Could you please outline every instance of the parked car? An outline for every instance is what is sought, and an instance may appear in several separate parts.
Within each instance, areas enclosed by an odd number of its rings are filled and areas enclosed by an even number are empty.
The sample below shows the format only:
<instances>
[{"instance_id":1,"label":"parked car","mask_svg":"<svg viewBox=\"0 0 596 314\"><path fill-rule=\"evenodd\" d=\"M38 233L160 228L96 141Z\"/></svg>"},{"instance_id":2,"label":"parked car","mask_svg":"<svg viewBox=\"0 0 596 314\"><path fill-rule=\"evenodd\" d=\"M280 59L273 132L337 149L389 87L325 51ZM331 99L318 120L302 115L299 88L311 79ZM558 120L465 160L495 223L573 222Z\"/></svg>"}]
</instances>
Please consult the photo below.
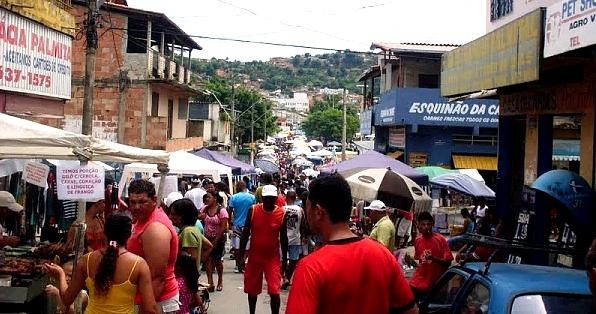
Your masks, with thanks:
<instances>
[{"instance_id":1,"label":"parked car","mask_svg":"<svg viewBox=\"0 0 596 314\"><path fill-rule=\"evenodd\" d=\"M451 268L443 275L420 305L420 313L467 313L479 314L490 313L517 314L536 313L540 314L557 313L586 313L590 308L593 301L585 271L581 270L555 267L499 263L490 264L485 272L486 263L469 263L462 266L455 266Z\"/></svg>"}]
</instances>

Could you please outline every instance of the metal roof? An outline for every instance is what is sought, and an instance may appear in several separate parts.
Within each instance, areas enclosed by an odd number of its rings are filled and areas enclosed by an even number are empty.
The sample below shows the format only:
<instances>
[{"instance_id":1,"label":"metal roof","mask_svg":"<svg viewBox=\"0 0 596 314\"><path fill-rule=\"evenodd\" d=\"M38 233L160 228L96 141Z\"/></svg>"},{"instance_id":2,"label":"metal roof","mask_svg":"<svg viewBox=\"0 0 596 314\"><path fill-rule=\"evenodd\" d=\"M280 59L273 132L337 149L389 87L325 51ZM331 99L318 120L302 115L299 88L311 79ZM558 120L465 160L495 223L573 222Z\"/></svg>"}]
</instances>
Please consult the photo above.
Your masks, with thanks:
<instances>
[{"instance_id":1,"label":"metal roof","mask_svg":"<svg viewBox=\"0 0 596 314\"><path fill-rule=\"evenodd\" d=\"M367 70L366 70L358 80L358 82L361 82L367 80L367 79L377 77L381 75L380 65L373 65Z\"/></svg>"},{"instance_id":2,"label":"metal roof","mask_svg":"<svg viewBox=\"0 0 596 314\"><path fill-rule=\"evenodd\" d=\"M445 44L423 43L387 43L381 42L379 43L372 43L370 49L372 50L376 49L380 49L384 51L389 51L398 53L401 52L408 52L431 53L442 53L450 51L461 46L458 44Z\"/></svg>"},{"instance_id":3,"label":"metal roof","mask_svg":"<svg viewBox=\"0 0 596 314\"><path fill-rule=\"evenodd\" d=\"M157 34L161 32L165 32L166 42L171 44L172 38L185 47L195 49L202 50L202 47L198 44L175 23L171 20L163 13L134 8L120 4L105 2L102 8L109 11L121 13L130 17L133 16L139 19L152 21L152 27L153 37L158 38ZM87 1L81 0L74 0L72 5L76 4L86 7Z\"/></svg>"}]
</instances>

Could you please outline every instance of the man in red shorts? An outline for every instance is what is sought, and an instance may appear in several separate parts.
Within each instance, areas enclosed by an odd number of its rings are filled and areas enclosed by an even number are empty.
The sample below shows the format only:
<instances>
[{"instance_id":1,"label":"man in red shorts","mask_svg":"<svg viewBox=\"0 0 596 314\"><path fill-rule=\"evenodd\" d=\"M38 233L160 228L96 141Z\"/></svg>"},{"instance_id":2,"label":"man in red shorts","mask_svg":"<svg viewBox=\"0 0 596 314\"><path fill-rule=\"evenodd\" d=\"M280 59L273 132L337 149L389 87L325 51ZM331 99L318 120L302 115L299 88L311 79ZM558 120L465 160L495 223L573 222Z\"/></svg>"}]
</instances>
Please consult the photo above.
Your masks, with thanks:
<instances>
[{"instance_id":1,"label":"man in red shorts","mask_svg":"<svg viewBox=\"0 0 596 314\"><path fill-rule=\"evenodd\" d=\"M321 236L325 243L320 249L305 257L298 263L291 288L286 310L286 314L309 314L362 313L367 314L390 313L401 313L412 314L417 313L417 308L411 291L401 269L392 253L381 244L373 240L357 236L351 232L348 224L352 207L351 191L347 182L338 174L315 179L310 183L307 203L306 218L312 232Z\"/></svg>"},{"instance_id":2,"label":"man in red shorts","mask_svg":"<svg viewBox=\"0 0 596 314\"><path fill-rule=\"evenodd\" d=\"M262 203L256 204L249 209L240 244L237 265L243 265L244 261L241 257L245 255L245 250L249 237L251 242L250 250L248 254L248 262L245 268L244 279L244 291L248 294L249 308L251 314L255 314L257 298L262 290L263 274L267 282L268 292L271 298L271 310L272 314L278 314L281 302L280 298L281 286L281 267L280 244L282 249L282 255L286 256L288 243L284 208L275 204L278 197L277 188L273 185L265 185L262 189Z\"/></svg>"}]
</instances>

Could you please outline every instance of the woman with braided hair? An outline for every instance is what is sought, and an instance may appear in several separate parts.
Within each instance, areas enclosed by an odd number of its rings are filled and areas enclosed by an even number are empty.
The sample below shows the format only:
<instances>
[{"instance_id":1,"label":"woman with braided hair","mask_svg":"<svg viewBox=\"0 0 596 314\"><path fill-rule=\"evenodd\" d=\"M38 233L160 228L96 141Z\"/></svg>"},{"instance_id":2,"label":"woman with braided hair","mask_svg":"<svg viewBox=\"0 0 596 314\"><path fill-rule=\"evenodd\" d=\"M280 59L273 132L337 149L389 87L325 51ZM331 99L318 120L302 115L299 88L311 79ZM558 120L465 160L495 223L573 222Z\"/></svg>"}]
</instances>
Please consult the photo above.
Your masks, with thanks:
<instances>
[{"instance_id":1,"label":"woman with braided hair","mask_svg":"<svg viewBox=\"0 0 596 314\"><path fill-rule=\"evenodd\" d=\"M84 255L76 266L72 282L68 286L64 271L60 266L53 264L44 264L44 268L49 275L57 279L62 302L66 307L70 306L85 285L89 290L89 302L85 313L135 313L134 302L135 295L138 291L142 297L141 313L157 313L157 306L153 294L149 268L144 259L137 255L130 253L126 248L127 241L131 235L132 221L128 215L120 213L113 213L106 219L104 232L108 243L107 247Z\"/></svg>"}]
</instances>

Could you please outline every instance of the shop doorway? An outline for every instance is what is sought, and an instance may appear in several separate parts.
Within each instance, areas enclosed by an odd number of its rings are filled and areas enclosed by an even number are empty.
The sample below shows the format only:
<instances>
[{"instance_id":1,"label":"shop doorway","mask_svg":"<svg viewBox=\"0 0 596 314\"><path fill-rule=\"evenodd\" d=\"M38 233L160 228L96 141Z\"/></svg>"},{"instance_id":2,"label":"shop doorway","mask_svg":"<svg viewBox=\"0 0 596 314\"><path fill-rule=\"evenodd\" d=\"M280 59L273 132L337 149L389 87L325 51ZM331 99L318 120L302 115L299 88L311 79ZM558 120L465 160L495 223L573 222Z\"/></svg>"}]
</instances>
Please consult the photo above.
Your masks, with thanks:
<instances>
[{"instance_id":1,"label":"shop doorway","mask_svg":"<svg viewBox=\"0 0 596 314\"><path fill-rule=\"evenodd\" d=\"M580 159L581 147L580 143L581 131L581 115L559 115L557 116L553 116L553 140L552 163L552 169L568 170L575 173L579 174L581 160Z\"/></svg>"}]
</instances>

